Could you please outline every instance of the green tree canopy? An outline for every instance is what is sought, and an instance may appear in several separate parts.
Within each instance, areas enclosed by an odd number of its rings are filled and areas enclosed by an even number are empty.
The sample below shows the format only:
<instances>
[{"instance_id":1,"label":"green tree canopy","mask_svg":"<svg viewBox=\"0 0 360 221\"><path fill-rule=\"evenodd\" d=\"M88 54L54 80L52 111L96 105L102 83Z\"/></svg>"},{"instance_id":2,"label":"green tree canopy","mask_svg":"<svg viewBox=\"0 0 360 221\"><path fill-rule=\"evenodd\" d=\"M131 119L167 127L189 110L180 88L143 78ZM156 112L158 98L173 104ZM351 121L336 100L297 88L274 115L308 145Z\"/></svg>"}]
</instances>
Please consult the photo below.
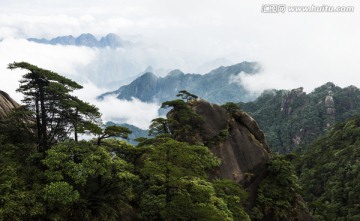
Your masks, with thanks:
<instances>
[{"instance_id":1,"label":"green tree canopy","mask_svg":"<svg viewBox=\"0 0 360 221\"><path fill-rule=\"evenodd\" d=\"M79 142L65 142L57 145L51 148L43 162L48 168L45 173L49 181L45 188L45 200L48 204L48 214L62 220L115 220L131 210L130 202L133 200L133 194L132 187L138 180L137 176L133 174L133 166L128 163L117 154L115 155L107 147L95 145L91 142L81 141ZM121 142L117 147L113 146L114 149L131 148L126 142Z\"/></svg>"},{"instance_id":2,"label":"green tree canopy","mask_svg":"<svg viewBox=\"0 0 360 221\"><path fill-rule=\"evenodd\" d=\"M44 153L49 148L50 144L54 143L58 141L68 139L70 134L73 132L75 133L75 140L77 140L77 133L85 128L93 129L96 124L96 119L101 116L97 108L69 94L73 91L82 88L82 86L71 80L49 70L43 69L31 64L24 62L15 62L8 65L8 69L24 69L28 71L23 77L20 82L21 84L17 91L23 93L24 97L23 101L35 114L34 118L36 122L37 134L37 138L40 151Z\"/></svg>"},{"instance_id":3,"label":"green tree canopy","mask_svg":"<svg viewBox=\"0 0 360 221\"><path fill-rule=\"evenodd\" d=\"M144 153L140 169L140 176L142 180L139 193L140 211L140 215L144 218L151 220L231 220L231 213L227 208L226 204L223 199L216 196L215 191L211 183L207 181L208 172L219 165L219 162L213 154L209 151L207 147L190 145L187 143L179 142L169 138L156 138L156 145L144 146L141 148L148 148L148 151Z\"/></svg>"}]
</instances>

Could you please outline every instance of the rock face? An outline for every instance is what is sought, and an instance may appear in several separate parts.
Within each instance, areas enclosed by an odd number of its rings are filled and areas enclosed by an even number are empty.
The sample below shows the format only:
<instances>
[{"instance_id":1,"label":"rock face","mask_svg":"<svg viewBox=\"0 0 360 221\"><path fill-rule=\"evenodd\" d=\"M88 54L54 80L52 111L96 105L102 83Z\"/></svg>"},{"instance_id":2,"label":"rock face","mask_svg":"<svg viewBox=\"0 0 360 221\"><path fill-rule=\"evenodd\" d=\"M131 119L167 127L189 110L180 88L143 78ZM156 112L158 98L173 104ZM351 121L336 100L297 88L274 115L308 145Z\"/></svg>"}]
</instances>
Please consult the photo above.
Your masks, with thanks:
<instances>
[{"instance_id":1,"label":"rock face","mask_svg":"<svg viewBox=\"0 0 360 221\"><path fill-rule=\"evenodd\" d=\"M4 117L11 112L12 109L20 107L20 105L15 101L6 93L0 90L0 118L2 118Z\"/></svg>"},{"instance_id":2,"label":"rock face","mask_svg":"<svg viewBox=\"0 0 360 221\"><path fill-rule=\"evenodd\" d=\"M285 91L283 92L283 96L281 102L281 106L280 111L286 115L290 115L292 113L293 109L294 102L298 100L300 98L305 96L306 94L303 90L303 89L301 86L300 88L294 89L290 91Z\"/></svg>"},{"instance_id":3,"label":"rock face","mask_svg":"<svg viewBox=\"0 0 360 221\"><path fill-rule=\"evenodd\" d=\"M199 115L203 117L204 121L200 128L198 136L204 144L208 146L215 155L222 161L218 175L222 178L231 179L241 183L246 180L250 174L254 173L254 171L264 167L269 158L270 149L267 144L263 133L254 119L248 114L239 111L234 114L230 114L223 108L215 104L211 104L205 101L200 100L191 104L194 111Z\"/></svg>"}]
</instances>

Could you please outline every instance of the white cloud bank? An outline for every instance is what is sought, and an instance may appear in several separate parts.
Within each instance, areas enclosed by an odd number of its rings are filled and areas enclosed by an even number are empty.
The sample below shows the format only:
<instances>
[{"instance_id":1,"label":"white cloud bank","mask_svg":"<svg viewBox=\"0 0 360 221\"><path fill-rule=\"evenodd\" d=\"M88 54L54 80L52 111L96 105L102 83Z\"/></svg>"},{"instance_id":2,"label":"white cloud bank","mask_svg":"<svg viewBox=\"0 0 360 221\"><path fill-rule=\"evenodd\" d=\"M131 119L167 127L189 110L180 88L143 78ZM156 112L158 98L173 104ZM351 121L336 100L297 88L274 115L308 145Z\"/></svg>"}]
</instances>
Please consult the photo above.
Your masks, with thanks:
<instances>
[{"instance_id":1,"label":"white cloud bank","mask_svg":"<svg viewBox=\"0 0 360 221\"><path fill-rule=\"evenodd\" d=\"M134 99L130 101L117 99L116 96L107 96L102 100L97 100L96 97L100 94L107 92L103 89L100 89L91 83L87 83L83 85L84 89L76 91L75 95L82 99L87 101L97 106L102 114L102 118L104 122L110 121L131 124L143 129L148 129L151 120L158 117L158 110L160 107L160 105L155 103L148 103L142 102L138 99Z\"/></svg>"},{"instance_id":2,"label":"white cloud bank","mask_svg":"<svg viewBox=\"0 0 360 221\"><path fill-rule=\"evenodd\" d=\"M15 92L15 91L19 84L18 82L25 71L16 70L12 71L7 69L8 63L25 61L43 68L51 70L62 74L70 78L77 78L77 69L88 65L96 57L96 53L90 49L82 47L69 47L46 45L36 44L23 39L17 39L9 38L0 42L0 75L1 79L0 88L8 93L17 100L21 100L21 95Z\"/></svg>"}]
</instances>

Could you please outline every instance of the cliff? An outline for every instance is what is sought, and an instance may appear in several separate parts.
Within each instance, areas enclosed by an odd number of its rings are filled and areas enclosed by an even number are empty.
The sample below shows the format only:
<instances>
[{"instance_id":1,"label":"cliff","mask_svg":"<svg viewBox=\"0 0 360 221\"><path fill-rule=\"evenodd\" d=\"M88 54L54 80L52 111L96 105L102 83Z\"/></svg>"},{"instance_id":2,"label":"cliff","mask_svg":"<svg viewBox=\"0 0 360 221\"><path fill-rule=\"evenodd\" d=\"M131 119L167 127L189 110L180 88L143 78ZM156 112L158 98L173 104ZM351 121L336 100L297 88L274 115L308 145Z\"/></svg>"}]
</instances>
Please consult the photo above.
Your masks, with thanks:
<instances>
[{"instance_id":1,"label":"cliff","mask_svg":"<svg viewBox=\"0 0 360 221\"><path fill-rule=\"evenodd\" d=\"M294 220L313 220L306 207L303 201L297 186L296 179L292 179L295 175L295 171L291 169L290 163L285 160L280 160L272 156L264 134L255 120L248 114L238 109L232 110L197 98L186 103L179 100L168 103L174 107L167 115L169 122L177 122L170 125L170 130L175 138L179 137L177 131L187 131L192 128L191 132L182 138L184 138L192 143L198 144L202 144L208 147L221 162L219 169L212 174L213 179L231 179L242 185L248 191L248 198L245 205L248 211L252 211L254 220L278 220L277 216L283 213L277 211L282 211ZM262 190L267 186L271 186L270 195ZM271 200L271 203L265 206L263 202L265 198ZM278 198L273 195L274 193L287 195ZM292 206L283 208L277 206L284 204ZM268 211L269 207L278 212L273 213ZM291 180L293 181L284 184L283 179ZM254 215L260 211L262 215L258 217ZM182 124L183 129L179 127L179 123ZM279 170L273 168L279 166ZM190 139L188 135L192 135ZM288 168L284 170L280 168Z\"/></svg>"},{"instance_id":2,"label":"cliff","mask_svg":"<svg viewBox=\"0 0 360 221\"><path fill-rule=\"evenodd\" d=\"M225 109L220 106L201 100L191 103L192 109L203 118L203 123L199 125L200 129L197 135L201 140L201 142L208 146L211 150L222 162L219 173L221 178L231 179L239 182L243 182L248 174L259 168L264 167L269 158L270 149L267 144L263 133L254 119L246 113L239 111L233 114L229 114Z\"/></svg>"},{"instance_id":3,"label":"cliff","mask_svg":"<svg viewBox=\"0 0 360 221\"><path fill-rule=\"evenodd\" d=\"M0 90L0 118L2 118L4 117L11 112L12 109L20 107L20 105L15 101L6 93Z\"/></svg>"}]
</instances>

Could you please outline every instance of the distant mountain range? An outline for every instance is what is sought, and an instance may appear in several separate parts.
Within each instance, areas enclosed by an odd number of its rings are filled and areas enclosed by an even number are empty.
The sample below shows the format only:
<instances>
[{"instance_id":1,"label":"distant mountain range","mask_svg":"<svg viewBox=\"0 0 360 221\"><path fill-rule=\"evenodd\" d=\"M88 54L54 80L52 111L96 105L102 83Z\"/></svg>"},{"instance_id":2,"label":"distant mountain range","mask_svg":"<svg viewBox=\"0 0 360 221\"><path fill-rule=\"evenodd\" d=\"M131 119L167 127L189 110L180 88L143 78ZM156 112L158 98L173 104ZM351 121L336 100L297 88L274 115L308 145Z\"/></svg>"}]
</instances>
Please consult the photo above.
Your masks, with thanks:
<instances>
[{"instance_id":1,"label":"distant mountain range","mask_svg":"<svg viewBox=\"0 0 360 221\"><path fill-rule=\"evenodd\" d=\"M260 65L255 62L243 62L235 65L224 67L222 66L204 75L196 74L186 74L179 70L173 70L164 77L158 77L152 73L148 72L142 75L129 84L121 87L117 90L103 94L98 98L102 99L106 96L112 95L116 95L118 99L124 99L129 100L133 98L136 98L144 102L161 102L176 99L176 94L181 90L185 90L213 103L222 104L229 101L236 102L244 101L243 102L251 101L255 99L255 95L246 90L242 84L239 75L243 74L248 75L253 75L258 73L260 69Z\"/></svg>"},{"instance_id":2,"label":"distant mountain range","mask_svg":"<svg viewBox=\"0 0 360 221\"><path fill-rule=\"evenodd\" d=\"M26 40L30 41L43 44L58 45L65 45L84 46L88 47L105 48L105 47L116 48L123 47L130 44L129 42L125 41L122 40L118 35L111 33L103 37L99 40L93 35L89 33L85 34L81 34L81 35L77 37L73 37L72 35L66 36L60 36L49 40L44 38L40 39L36 38L29 38Z\"/></svg>"}]
</instances>

